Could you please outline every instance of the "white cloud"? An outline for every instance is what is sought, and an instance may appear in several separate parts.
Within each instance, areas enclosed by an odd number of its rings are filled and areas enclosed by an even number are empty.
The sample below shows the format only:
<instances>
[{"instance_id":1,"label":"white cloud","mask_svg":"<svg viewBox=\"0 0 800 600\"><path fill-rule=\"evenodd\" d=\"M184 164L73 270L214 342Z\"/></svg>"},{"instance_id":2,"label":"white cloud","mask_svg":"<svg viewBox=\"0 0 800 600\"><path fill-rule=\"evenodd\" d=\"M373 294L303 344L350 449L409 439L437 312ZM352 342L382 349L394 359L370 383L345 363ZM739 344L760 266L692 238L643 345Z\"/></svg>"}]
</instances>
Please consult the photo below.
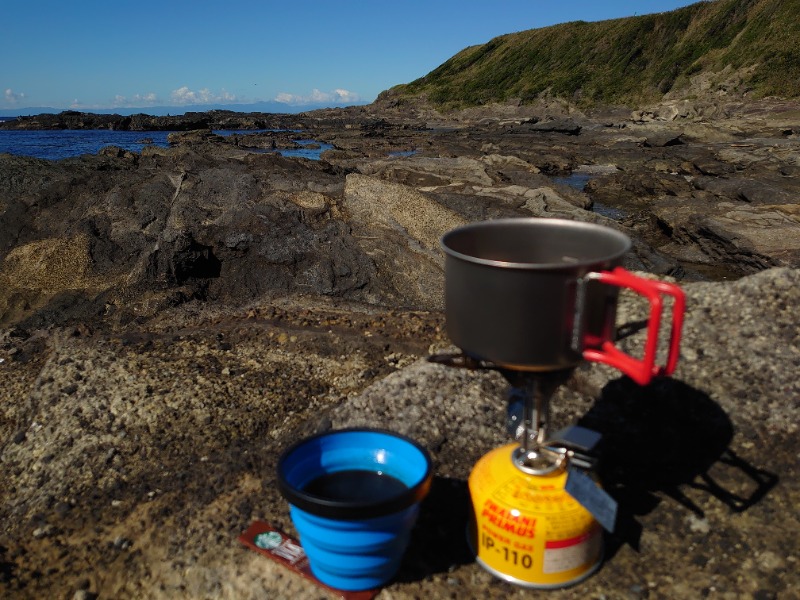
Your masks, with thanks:
<instances>
[{"instance_id":1,"label":"white cloud","mask_svg":"<svg viewBox=\"0 0 800 600\"><path fill-rule=\"evenodd\" d=\"M4 92L4 97L6 101L10 104L15 104L25 99L25 93L18 93L14 92L11 88L7 88Z\"/></svg>"},{"instance_id":2,"label":"white cloud","mask_svg":"<svg viewBox=\"0 0 800 600\"><path fill-rule=\"evenodd\" d=\"M206 87L198 91L194 91L186 86L184 86L172 91L171 96L172 102L178 104L192 104L225 103L239 102L239 98L223 89L218 93L214 93Z\"/></svg>"},{"instance_id":3,"label":"white cloud","mask_svg":"<svg viewBox=\"0 0 800 600\"><path fill-rule=\"evenodd\" d=\"M297 101L302 98L288 93L282 92L275 97L275 101L288 104L292 104L297 103Z\"/></svg>"},{"instance_id":4,"label":"white cloud","mask_svg":"<svg viewBox=\"0 0 800 600\"><path fill-rule=\"evenodd\" d=\"M147 103L149 104L154 103L158 101L157 95L154 93L148 93L143 95L137 94L131 99L135 102Z\"/></svg>"},{"instance_id":5,"label":"white cloud","mask_svg":"<svg viewBox=\"0 0 800 600\"><path fill-rule=\"evenodd\" d=\"M71 110L88 111L99 109L103 109L108 108L108 105L94 104L85 103L75 97L69 104L67 108Z\"/></svg>"},{"instance_id":6,"label":"white cloud","mask_svg":"<svg viewBox=\"0 0 800 600\"><path fill-rule=\"evenodd\" d=\"M139 94L135 94L129 98L122 95L116 95L112 102L112 107L131 107L152 106L159 102L157 95L151 92L152 93Z\"/></svg>"},{"instance_id":7,"label":"white cloud","mask_svg":"<svg viewBox=\"0 0 800 600\"><path fill-rule=\"evenodd\" d=\"M360 101L360 97L357 93L353 92L343 89L337 89L333 91L336 96L338 102L348 103L352 102L356 102Z\"/></svg>"},{"instance_id":8,"label":"white cloud","mask_svg":"<svg viewBox=\"0 0 800 600\"><path fill-rule=\"evenodd\" d=\"M334 104L344 104L358 102L360 99L359 95L344 89L336 89L331 92L323 92L316 88L307 96L303 96L282 92L275 97L274 101L292 105L302 105L327 103Z\"/></svg>"}]
</instances>

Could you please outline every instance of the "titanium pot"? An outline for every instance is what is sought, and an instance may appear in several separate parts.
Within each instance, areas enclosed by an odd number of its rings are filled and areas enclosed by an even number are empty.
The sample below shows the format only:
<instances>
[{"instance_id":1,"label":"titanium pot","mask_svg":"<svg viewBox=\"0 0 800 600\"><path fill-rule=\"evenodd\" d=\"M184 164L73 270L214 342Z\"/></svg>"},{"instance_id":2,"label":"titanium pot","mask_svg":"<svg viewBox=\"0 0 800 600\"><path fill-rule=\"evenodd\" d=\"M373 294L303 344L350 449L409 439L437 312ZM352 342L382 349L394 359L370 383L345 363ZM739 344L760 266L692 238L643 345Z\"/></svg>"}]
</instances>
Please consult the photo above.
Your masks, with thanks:
<instances>
[{"instance_id":1,"label":"titanium pot","mask_svg":"<svg viewBox=\"0 0 800 600\"><path fill-rule=\"evenodd\" d=\"M683 292L677 285L637 277L620 266L623 256L631 247L631 239L616 230L595 224L557 219L513 218L474 223L447 232L440 241L445 252L445 305L447 334L466 355L508 369L539 372L569 369L584 360L606 363L620 370L642 386L655 376L673 374L677 362L685 299ZM617 297L619 287L627 287L644 296L651 303L643 357L638 360L615 347ZM664 367L655 364L664 295L673 297L670 343Z\"/></svg>"}]
</instances>

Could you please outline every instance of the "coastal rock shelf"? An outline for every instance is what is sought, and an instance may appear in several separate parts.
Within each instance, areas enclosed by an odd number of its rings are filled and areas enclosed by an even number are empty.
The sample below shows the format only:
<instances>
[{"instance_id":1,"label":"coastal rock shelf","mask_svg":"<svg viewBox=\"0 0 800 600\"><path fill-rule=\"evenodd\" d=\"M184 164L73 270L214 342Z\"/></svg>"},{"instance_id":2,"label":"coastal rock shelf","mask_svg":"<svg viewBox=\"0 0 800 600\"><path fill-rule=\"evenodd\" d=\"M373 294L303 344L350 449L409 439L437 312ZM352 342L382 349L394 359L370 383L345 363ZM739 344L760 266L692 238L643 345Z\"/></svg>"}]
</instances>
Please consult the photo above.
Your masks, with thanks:
<instances>
[{"instance_id":1,"label":"coastal rock shelf","mask_svg":"<svg viewBox=\"0 0 800 600\"><path fill-rule=\"evenodd\" d=\"M468 221L511 216L561 217L602 223L625 231L635 242L626 267L679 281L689 296L681 361L674 378L640 389L604 365L581 365L553 404L553 426L577 422L604 433L602 479L621 507L618 529L607 538L606 562L599 572L574 588L546 592L550 598L789 598L800 586L798 441L800 346L800 225L796 112L763 110L718 123L631 120L622 114L586 115L525 107L487 107L444 116L425 106L377 106L263 118L266 128L302 130L304 137L332 145L318 162L250 152L242 140L201 131L175 136L173 146L55 161L0 155L0 521L0 597L227 598L318 598L322 592L238 543L237 536L256 518L293 534L286 504L278 493L273 473L279 451L300 436L334 427L371 424L407 433L431 449L437 474L400 573L378 598L527 598L531 592L498 581L475 564L466 546L467 476L477 458L508 439L503 432L505 381L495 372L452 369L424 360L433 353L452 350L442 327L443 257L437 242L443 232ZM633 353L642 343L640 302L622 293L618 322L626 325L622 348ZM583 191L558 180L574 172L588 175ZM594 203L620 211L614 220L593 210Z\"/></svg>"}]
</instances>

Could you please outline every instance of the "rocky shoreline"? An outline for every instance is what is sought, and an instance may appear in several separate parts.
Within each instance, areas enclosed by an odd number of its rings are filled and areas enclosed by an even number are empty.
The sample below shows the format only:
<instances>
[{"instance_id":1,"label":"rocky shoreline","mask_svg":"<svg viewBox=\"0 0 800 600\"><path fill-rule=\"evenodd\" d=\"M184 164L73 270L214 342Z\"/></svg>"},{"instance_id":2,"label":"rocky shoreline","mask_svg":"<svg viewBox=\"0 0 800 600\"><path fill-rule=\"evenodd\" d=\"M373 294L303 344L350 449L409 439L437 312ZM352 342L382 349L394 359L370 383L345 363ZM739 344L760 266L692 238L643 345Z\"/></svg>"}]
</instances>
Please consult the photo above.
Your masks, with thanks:
<instances>
[{"instance_id":1,"label":"rocky shoreline","mask_svg":"<svg viewBox=\"0 0 800 600\"><path fill-rule=\"evenodd\" d=\"M203 112L188 112L179 115L157 116L142 113L125 116L114 114L98 114L70 110L52 114L48 113L26 116L0 121L0 129L13 130L107 129L121 131L183 131L199 129L269 129L284 122L283 116L260 113L244 113L222 110Z\"/></svg>"},{"instance_id":2,"label":"rocky shoreline","mask_svg":"<svg viewBox=\"0 0 800 600\"><path fill-rule=\"evenodd\" d=\"M528 597L531 592L497 581L473 563L463 541L467 476L477 457L507 440L503 425L505 382L494 372L449 369L424 359L450 347L443 330L441 233L464 222L510 216L562 217L602 223L625 231L635 242L626 267L681 282L690 297L681 365L673 379L640 390L604 366L583 365L553 403L556 423L580 422L605 433L603 479L624 513L620 528L607 539L607 560L600 572L575 588L548 592L552 598L793 598L800 583L797 574L797 480L800 341L796 313L800 292L800 109L785 103L745 107L714 118L661 106L647 111L586 114L562 105L486 107L445 115L423 105L386 104L263 118L266 132L215 137L206 122L170 136L171 148L148 147L140 155L109 147L96 155L53 162L3 155L0 160L0 344L0 468L7 483L0 491L0 592L5 597L149 597L178 598L320 597L322 592L239 545L235 538L256 518L293 530L273 479L276 455L291 439L326 428L365 424L395 429L421 440L434 454L437 478L399 577L378 597ZM287 129L332 146L319 161L284 158L265 151L293 142ZM619 322L637 322L643 307L624 295ZM641 331L622 340L629 352L641 345Z\"/></svg>"}]
</instances>

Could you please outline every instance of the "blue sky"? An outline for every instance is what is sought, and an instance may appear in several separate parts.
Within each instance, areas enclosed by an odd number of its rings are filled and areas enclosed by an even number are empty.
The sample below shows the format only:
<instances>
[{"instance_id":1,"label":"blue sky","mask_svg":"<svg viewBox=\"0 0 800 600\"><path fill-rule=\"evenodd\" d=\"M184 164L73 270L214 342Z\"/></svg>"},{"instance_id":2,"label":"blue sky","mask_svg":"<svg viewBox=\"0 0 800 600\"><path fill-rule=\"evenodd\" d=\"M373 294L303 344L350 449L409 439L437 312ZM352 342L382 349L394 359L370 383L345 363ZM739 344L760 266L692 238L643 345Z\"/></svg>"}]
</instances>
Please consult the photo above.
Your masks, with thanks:
<instances>
[{"instance_id":1,"label":"blue sky","mask_svg":"<svg viewBox=\"0 0 800 600\"><path fill-rule=\"evenodd\" d=\"M467 46L484 43L498 35L575 20L591 21L668 11L694 2L677 0L390 0L5 0L0 0L0 109L48 107L84 110L163 106L190 111L193 105L281 102L288 109L301 110L304 105L331 106L371 102L383 89L421 77Z\"/></svg>"}]
</instances>

